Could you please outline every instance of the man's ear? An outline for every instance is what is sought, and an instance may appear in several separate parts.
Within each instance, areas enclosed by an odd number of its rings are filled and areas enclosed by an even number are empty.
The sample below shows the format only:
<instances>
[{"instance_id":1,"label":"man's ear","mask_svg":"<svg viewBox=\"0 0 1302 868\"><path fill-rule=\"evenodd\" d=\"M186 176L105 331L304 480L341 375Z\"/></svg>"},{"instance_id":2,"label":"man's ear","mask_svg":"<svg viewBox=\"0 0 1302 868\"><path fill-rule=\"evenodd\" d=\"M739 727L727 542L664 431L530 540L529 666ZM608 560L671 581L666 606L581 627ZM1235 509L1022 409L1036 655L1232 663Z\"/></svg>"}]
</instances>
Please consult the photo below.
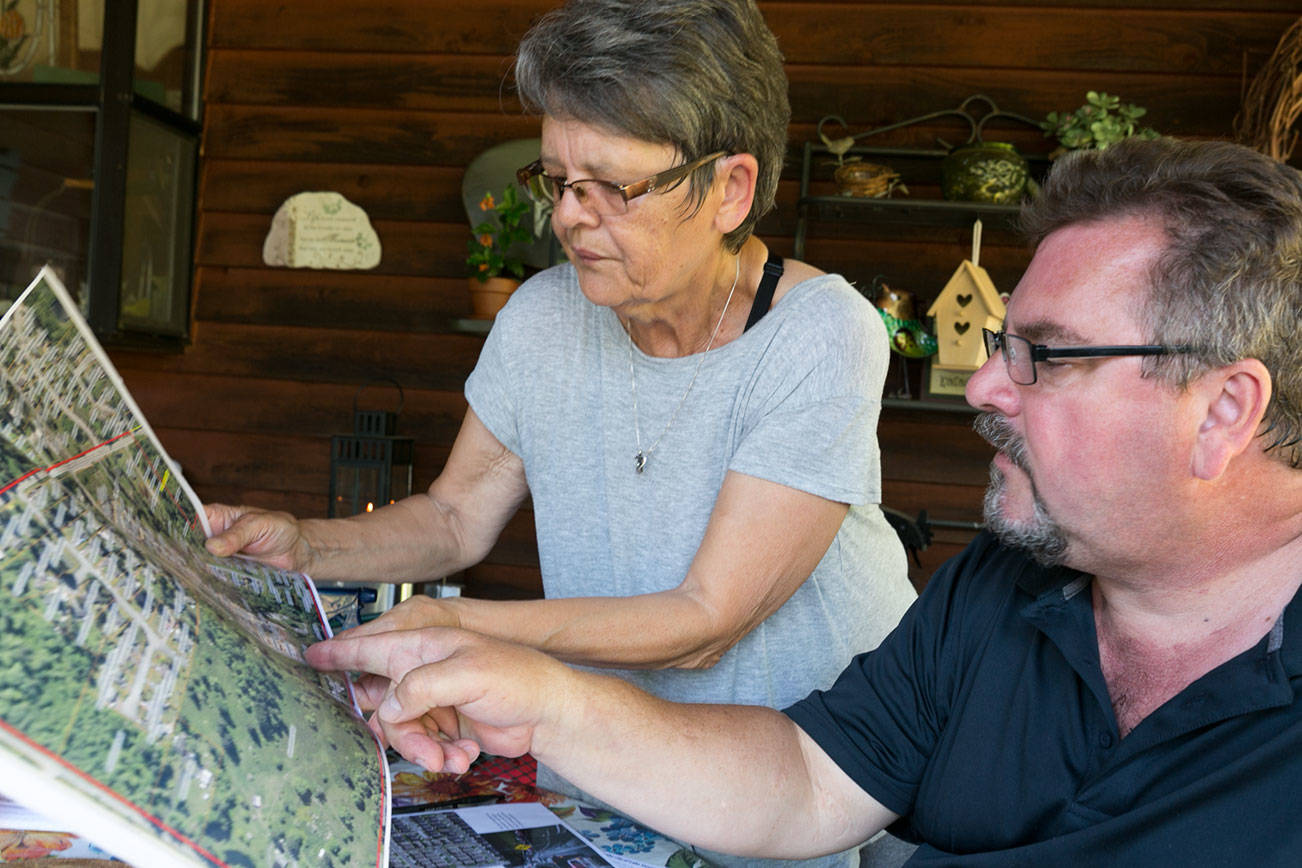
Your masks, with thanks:
<instances>
[{"instance_id":1,"label":"man's ear","mask_svg":"<svg viewBox=\"0 0 1302 868\"><path fill-rule=\"evenodd\" d=\"M758 163L752 154L743 153L721 158L719 162L719 172L722 182L722 198L715 216L716 227L725 234L735 229L743 222L750 212L754 197L758 174Z\"/></svg>"},{"instance_id":2,"label":"man's ear","mask_svg":"<svg viewBox=\"0 0 1302 868\"><path fill-rule=\"evenodd\" d=\"M1208 371L1190 387L1200 399L1203 417L1199 427L1193 461L1193 471L1198 478L1211 481L1224 473L1231 460L1251 447L1259 432L1272 392L1271 376L1263 364L1257 359L1244 359L1229 365Z\"/></svg>"}]
</instances>

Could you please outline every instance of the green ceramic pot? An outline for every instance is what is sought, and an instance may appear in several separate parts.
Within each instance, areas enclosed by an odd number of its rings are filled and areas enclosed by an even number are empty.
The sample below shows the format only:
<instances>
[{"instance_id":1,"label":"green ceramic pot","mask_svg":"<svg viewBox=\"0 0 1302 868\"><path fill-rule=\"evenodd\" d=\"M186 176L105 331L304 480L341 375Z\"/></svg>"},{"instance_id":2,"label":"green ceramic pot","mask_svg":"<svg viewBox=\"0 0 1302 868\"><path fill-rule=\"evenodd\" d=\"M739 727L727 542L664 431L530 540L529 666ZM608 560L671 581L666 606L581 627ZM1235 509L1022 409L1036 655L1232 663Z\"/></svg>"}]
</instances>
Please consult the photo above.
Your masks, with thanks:
<instances>
[{"instance_id":1,"label":"green ceramic pot","mask_svg":"<svg viewBox=\"0 0 1302 868\"><path fill-rule=\"evenodd\" d=\"M1011 144L1000 142L980 142L955 148L941 163L941 186L944 199L954 201L967 201L998 204L1019 204L1029 177L1028 163Z\"/></svg>"}]
</instances>

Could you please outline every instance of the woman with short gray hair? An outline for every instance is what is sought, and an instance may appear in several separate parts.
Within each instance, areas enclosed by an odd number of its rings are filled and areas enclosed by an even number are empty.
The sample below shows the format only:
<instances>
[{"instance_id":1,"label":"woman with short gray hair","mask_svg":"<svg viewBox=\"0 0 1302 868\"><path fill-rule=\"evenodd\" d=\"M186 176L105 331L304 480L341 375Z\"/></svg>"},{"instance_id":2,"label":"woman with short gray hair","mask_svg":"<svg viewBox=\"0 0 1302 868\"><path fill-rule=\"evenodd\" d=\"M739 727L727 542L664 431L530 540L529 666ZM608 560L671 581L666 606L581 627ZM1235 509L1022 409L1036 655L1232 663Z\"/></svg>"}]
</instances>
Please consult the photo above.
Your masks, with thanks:
<instances>
[{"instance_id":1,"label":"woman with short gray hair","mask_svg":"<svg viewBox=\"0 0 1302 868\"><path fill-rule=\"evenodd\" d=\"M889 351L884 326L873 308L842 278L773 254L752 232L773 205L786 146L787 84L777 43L751 0L572 0L540 20L522 41L515 74L525 107L542 116L540 158L518 172L521 183L552 208L552 227L568 261L528 280L499 314L466 386L469 410L445 468L429 491L366 515L334 521L302 521L241 508L211 507L214 552L254 555L325 578L422 581L466 568L483 558L526 495L532 499L545 599L525 601L413 598L359 632L450 625L530 645L572 663L603 668L671 700L785 706L830 683L854 655L878 645L914 598L901 544L880 509L881 481L875 432ZM854 852L819 860L822 864L857 864ZM567 790L564 782L540 769L540 784Z\"/></svg>"}]
</instances>

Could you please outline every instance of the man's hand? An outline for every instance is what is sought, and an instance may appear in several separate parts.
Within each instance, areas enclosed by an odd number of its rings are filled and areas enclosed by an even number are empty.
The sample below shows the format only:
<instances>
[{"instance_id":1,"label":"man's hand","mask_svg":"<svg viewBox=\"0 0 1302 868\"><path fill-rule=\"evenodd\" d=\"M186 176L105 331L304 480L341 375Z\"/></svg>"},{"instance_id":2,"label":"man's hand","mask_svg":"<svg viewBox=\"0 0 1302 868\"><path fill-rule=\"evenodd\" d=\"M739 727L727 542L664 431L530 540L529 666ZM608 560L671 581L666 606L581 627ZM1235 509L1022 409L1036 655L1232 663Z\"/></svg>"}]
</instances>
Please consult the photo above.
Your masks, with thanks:
<instances>
[{"instance_id":1,"label":"man's hand","mask_svg":"<svg viewBox=\"0 0 1302 868\"><path fill-rule=\"evenodd\" d=\"M308 571L310 549L303 537L298 521L290 514L243 506L229 506L221 504L208 504L204 507L213 535L204 543L210 553L222 557L238 554L276 568L304 572Z\"/></svg>"},{"instance_id":2,"label":"man's hand","mask_svg":"<svg viewBox=\"0 0 1302 868\"><path fill-rule=\"evenodd\" d=\"M308 648L307 661L317 669L365 673L355 685L362 710L375 710L368 723L385 745L392 747L407 759L433 771L463 773L483 749L501 756L517 756L531 750L539 722L546 719L551 709L560 707L574 671L541 652L463 631L443 628L385 631L362 636L358 628Z\"/></svg>"},{"instance_id":3,"label":"man's hand","mask_svg":"<svg viewBox=\"0 0 1302 868\"><path fill-rule=\"evenodd\" d=\"M761 707L674 704L650 695L617 678L575 670L541 652L465 630L431 627L361 635L356 629L307 649L307 662L319 669L365 673L356 685L360 705L374 712L368 722L382 741L427 770L464 773L481 750L508 757L530 752L577 786L644 823L682 840L742 855L801 858L835 852L865 840L896 817L856 785L806 734L780 712Z\"/></svg>"}]
</instances>

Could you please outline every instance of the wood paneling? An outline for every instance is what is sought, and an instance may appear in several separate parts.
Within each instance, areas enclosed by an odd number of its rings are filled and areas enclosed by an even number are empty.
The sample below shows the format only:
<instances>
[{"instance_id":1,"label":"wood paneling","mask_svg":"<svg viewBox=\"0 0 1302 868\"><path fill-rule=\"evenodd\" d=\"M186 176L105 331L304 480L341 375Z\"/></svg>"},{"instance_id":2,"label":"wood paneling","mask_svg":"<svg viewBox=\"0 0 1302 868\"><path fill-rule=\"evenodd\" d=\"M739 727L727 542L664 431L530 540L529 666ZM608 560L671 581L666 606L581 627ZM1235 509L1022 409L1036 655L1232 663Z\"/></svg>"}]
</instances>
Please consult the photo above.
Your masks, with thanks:
<instances>
[{"instance_id":1,"label":"wood paneling","mask_svg":"<svg viewBox=\"0 0 1302 868\"><path fill-rule=\"evenodd\" d=\"M272 325L205 322L196 324L193 344L184 354L155 357L121 351L124 368L141 368L178 373L215 373L253 378L269 378L359 384L395 379L405 388L447 390L460 388L474 364L481 343L478 338L461 335L439 335L410 332L372 332L343 328L321 329Z\"/></svg>"},{"instance_id":2,"label":"wood paneling","mask_svg":"<svg viewBox=\"0 0 1302 868\"><path fill-rule=\"evenodd\" d=\"M267 323L324 328L433 332L445 332L448 318L470 315L465 277L385 276L352 272L320 272L307 285L293 272L282 269L211 267L202 268L203 281L210 290L199 297L196 316L205 320L235 323Z\"/></svg>"},{"instance_id":3,"label":"wood paneling","mask_svg":"<svg viewBox=\"0 0 1302 868\"><path fill-rule=\"evenodd\" d=\"M506 112L519 115L520 108L511 91L499 88L511 65L501 56L436 55L430 54L395 55L388 53L346 54L297 51L273 53L253 50L213 49L209 61L208 84L209 100L229 104L288 105L432 111Z\"/></svg>"},{"instance_id":4,"label":"wood paneling","mask_svg":"<svg viewBox=\"0 0 1302 868\"><path fill-rule=\"evenodd\" d=\"M237 159L466 166L477 154L507 139L536 137L539 133L538 120L497 110L490 114L411 112L345 107L281 107L220 104L208 107L204 152Z\"/></svg>"},{"instance_id":5,"label":"wood paneling","mask_svg":"<svg viewBox=\"0 0 1302 868\"><path fill-rule=\"evenodd\" d=\"M538 136L538 120L522 116L507 73L518 38L555 0L489 0L471 5L434 0L210 0L192 343L182 355L113 352L130 388L202 497L318 515L325 512L329 435L348 430L359 388L397 379L405 393L399 431L417 438L417 486L424 487L440 470L466 407L460 390L483 342L449 327L469 312L462 267L468 230L460 189L464 167L480 152L505 140ZM1226 138L1246 80L1299 12L1297 0L925 0L916 2L760 1L787 59L793 115L788 164L776 211L761 222L760 233L777 251L791 252L800 150L824 115L840 114L854 133L954 106L973 93L985 93L1003 109L1034 117L1079 106L1087 89L1104 90L1149 108L1147 122L1166 133ZM969 414L886 409L880 427L885 500L899 509L953 522L977 521L991 450L971 431ZM867 286L877 274L928 302L970 250L969 230L825 224L812 226L805 258ZM307 190L337 190L368 212L383 246L382 264L366 273L272 268L261 263L261 247L273 213L288 196ZM488 560L463 575L477 594L528 597L540 587L528 509L513 519ZM999 288L1011 290L1027 260L1027 250L1009 233L988 225L982 261ZM964 128L938 121L872 139L872 144L930 146L965 138ZM918 583L971 536L967 530L943 528L912 574ZM1030 153L1044 153L1053 145L1032 127L1000 127L998 135ZM934 185L923 182L913 195L935 196ZM372 385L364 400L389 401Z\"/></svg>"},{"instance_id":6,"label":"wood paneling","mask_svg":"<svg viewBox=\"0 0 1302 868\"><path fill-rule=\"evenodd\" d=\"M1127 9L1091 14L1079 8L1006 7L996 4L811 3L763 2L761 6L790 64L873 66L1001 68L1024 70L1090 70L1187 76L1222 75L1239 76L1241 51L1254 48L1268 51L1297 14L1218 9L1150 10L1137 2Z\"/></svg>"},{"instance_id":7,"label":"wood paneling","mask_svg":"<svg viewBox=\"0 0 1302 868\"><path fill-rule=\"evenodd\" d=\"M313 162L284 162L207 159L205 163L203 202L205 212L229 212L264 215L274 212L286 198L304 190L330 189L338 192L365 208L371 219L459 222L466 218L459 198L464 167Z\"/></svg>"}]
</instances>

